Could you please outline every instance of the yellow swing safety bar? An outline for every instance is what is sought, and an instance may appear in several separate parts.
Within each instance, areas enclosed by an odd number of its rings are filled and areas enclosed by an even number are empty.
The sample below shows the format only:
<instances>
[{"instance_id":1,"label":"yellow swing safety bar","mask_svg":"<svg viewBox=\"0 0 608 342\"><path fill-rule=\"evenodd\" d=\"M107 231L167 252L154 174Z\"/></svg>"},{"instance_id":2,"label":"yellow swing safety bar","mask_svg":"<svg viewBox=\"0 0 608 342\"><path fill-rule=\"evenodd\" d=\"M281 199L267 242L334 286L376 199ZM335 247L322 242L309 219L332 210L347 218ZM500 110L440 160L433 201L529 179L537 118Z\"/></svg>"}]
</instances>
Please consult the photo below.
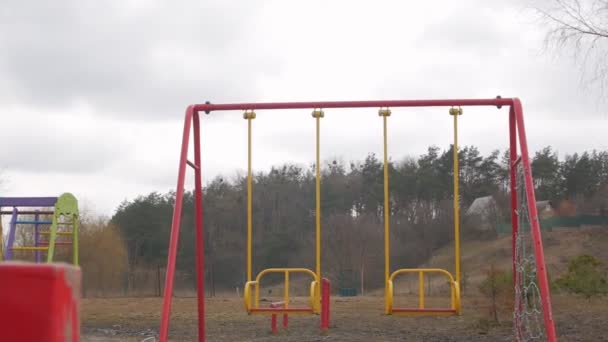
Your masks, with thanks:
<instances>
[{"instance_id":1,"label":"yellow swing safety bar","mask_svg":"<svg viewBox=\"0 0 608 342\"><path fill-rule=\"evenodd\" d=\"M245 111L243 116L248 122L248 160L247 183L247 281L244 288L245 309L248 314L318 314L321 310L321 242L320 181L321 177L320 170L320 119L324 117L324 112L320 109L314 109L311 116L316 120L316 209L315 218L316 250L315 254L316 264L315 271L304 268L273 268L262 270L253 281L252 276L252 155L252 120L256 118L256 113L251 110ZM261 281L267 274L284 273L284 301L281 306L273 307L260 307L259 293ZM306 274L310 275L312 279L310 287L310 307L289 307L289 295L290 275L295 273Z\"/></svg>"},{"instance_id":2,"label":"yellow swing safety bar","mask_svg":"<svg viewBox=\"0 0 608 342\"><path fill-rule=\"evenodd\" d=\"M385 314L390 315L394 314L409 315L432 315L436 316L453 315L461 315L460 266L460 237L459 226L460 220L459 197L458 134L457 117L463 113L461 108L451 107L448 113L453 116L454 140L453 148L454 170L454 191L453 198L454 220L455 262L454 277L446 270L434 268L404 269L398 269L390 274L390 217L388 159L388 148L387 119L391 113L389 108L379 109L379 114L383 119L384 176L384 217L385 247ZM446 277L450 288L450 308L425 308L425 297L424 284L425 274L440 274ZM394 307L394 279L398 276L405 274L418 274L419 290L419 300L418 307Z\"/></svg>"}]
</instances>

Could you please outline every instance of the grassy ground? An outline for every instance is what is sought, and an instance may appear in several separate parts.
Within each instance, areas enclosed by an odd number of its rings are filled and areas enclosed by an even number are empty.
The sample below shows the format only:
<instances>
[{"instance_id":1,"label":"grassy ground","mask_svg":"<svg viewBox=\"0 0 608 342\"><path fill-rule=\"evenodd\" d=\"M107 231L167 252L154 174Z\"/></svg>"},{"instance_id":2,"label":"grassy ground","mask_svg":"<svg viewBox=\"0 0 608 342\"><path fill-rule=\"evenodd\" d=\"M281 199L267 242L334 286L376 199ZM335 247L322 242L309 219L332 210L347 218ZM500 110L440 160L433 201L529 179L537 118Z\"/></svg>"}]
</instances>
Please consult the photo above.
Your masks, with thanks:
<instances>
[{"instance_id":1,"label":"grassy ground","mask_svg":"<svg viewBox=\"0 0 608 342\"><path fill-rule=\"evenodd\" d=\"M207 341L430 341L512 341L512 331L509 314L503 314L503 322L497 325L489 323L485 301L481 298L465 299L463 316L449 317L396 317L382 315L382 297L355 297L351 298L335 298L332 303L331 330L328 335L321 335L318 330L319 316L290 316L290 330L273 337L269 332L269 318L265 316L247 316L244 312L241 301L235 298L215 298L207 300ZM82 303L82 321L83 341L141 341L157 333L161 304L161 298L118 298L114 299L85 299ZM572 296L554 296L554 312L560 341L606 341L608 330L605 324L608 320L608 299L602 298L590 301ZM195 341L197 336L196 303L195 298L175 298L172 312L171 333L172 341Z\"/></svg>"},{"instance_id":2,"label":"grassy ground","mask_svg":"<svg viewBox=\"0 0 608 342\"><path fill-rule=\"evenodd\" d=\"M462 250L463 279L466 284L464 290L463 315L452 317L396 317L383 315L383 299L381 295L364 297L344 298L335 297L332 302L331 329L328 335L319 335L319 316L299 316L290 318L290 330L275 336L269 334L269 317L249 316L244 312L242 300L232 297L207 299L207 341L408 341L513 341L511 314L502 312L500 325L493 323L488 314L488 300L476 296L477 287L489 265L505 270L511 269L511 236L502 236L496 239L485 241L463 241ZM140 341L157 335L160 316L161 298L117 298L113 299L84 299L82 303L82 329L85 341ZM559 341L608 341L608 298L600 298L589 301L576 296L553 294L553 307ZM543 232L543 236L547 266L554 280L567 268L567 262L573 257L588 252L604 261L608 261L608 229L585 228L572 230L556 229L552 232ZM196 303L195 298L174 298L171 325L171 337L173 341L195 341L197 336ZM411 293L417 291L417 278L411 279L404 278L396 282L396 304L403 304L403 296L410 296L411 304L416 305ZM453 248L447 247L437 251L427 266L453 269ZM429 278L427 292L437 296L447 292L444 277ZM428 299L428 303L441 303L445 305L450 301L444 297ZM279 286L272 292L280 296Z\"/></svg>"}]
</instances>

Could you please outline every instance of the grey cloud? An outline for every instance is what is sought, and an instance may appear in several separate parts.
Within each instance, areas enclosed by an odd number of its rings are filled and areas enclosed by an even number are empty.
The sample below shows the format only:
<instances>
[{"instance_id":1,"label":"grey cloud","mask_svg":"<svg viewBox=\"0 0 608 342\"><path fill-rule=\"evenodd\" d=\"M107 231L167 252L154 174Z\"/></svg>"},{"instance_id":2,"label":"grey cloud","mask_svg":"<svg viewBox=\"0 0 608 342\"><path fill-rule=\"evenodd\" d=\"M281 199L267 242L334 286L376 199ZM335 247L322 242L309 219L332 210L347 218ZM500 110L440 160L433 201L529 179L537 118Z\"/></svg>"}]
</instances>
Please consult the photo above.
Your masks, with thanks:
<instances>
[{"instance_id":1,"label":"grey cloud","mask_svg":"<svg viewBox=\"0 0 608 342\"><path fill-rule=\"evenodd\" d=\"M36 170L40 172L60 172L81 173L94 172L102 169L106 166L108 161L113 161L114 155L118 151L114 149L107 149L97 144L93 144L86 142L47 140L42 143L36 141L32 139L14 145L15 149L5 149L0 152L0 158L5 166L14 171L29 171Z\"/></svg>"},{"instance_id":2,"label":"grey cloud","mask_svg":"<svg viewBox=\"0 0 608 342\"><path fill-rule=\"evenodd\" d=\"M138 185L145 186L163 188L168 188L175 187L178 171L178 165L177 156L179 151L174 151L174 153L167 155L166 154L159 156L164 160L127 160L123 162L114 164L108 169L108 173L114 174L117 181L129 182L136 179ZM187 180L192 175L188 173Z\"/></svg>"},{"instance_id":3,"label":"grey cloud","mask_svg":"<svg viewBox=\"0 0 608 342\"><path fill-rule=\"evenodd\" d=\"M506 97L521 97L527 114L547 118L566 118L573 115L580 117L596 117L602 110L598 89L584 88L581 84L581 74L574 61L543 53L542 40L529 37L540 36L539 27L534 25L524 27L520 30L511 31L507 34L498 28L499 23L494 23L490 11L484 14L476 12L475 16L461 17L450 29L448 19L426 32L426 37L420 40L421 44L427 44L422 53L429 56L427 60L437 63L425 63L408 70L401 70L387 77L384 83L378 86L376 92L380 94L404 94L408 97L434 98L457 97L492 97L499 95ZM511 27L521 21L529 21L528 17L512 18ZM527 12L522 11L517 14L524 16Z\"/></svg>"},{"instance_id":4,"label":"grey cloud","mask_svg":"<svg viewBox=\"0 0 608 342\"><path fill-rule=\"evenodd\" d=\"M504 49L511 45L507 32L502 31L489 17L466 15L464 16L456 14L436 23L431 24L418 39L418 45L426 47L434 47L442 50L447 61L455 54L460 55L474 53L490 56L499 53Z\"/></svg>"},{"instance_id":5,"label":"grey cloud","mask_svg":"<svg viewBox=\"0 0 608 342\"><path fill-rule=\"evenodd\" d=\"M81 1L39 2L8 1L0 13L0 44L0 69L3 87L12 91L1 97L4 101L23 102L42 107L60 108L75 101L83 101L93 106L100 112L118 116L136 118L141 117L152 118L174 116L190 103L212 99L216 101L238 99L241 94L256 95L255 79L260 73L273 73L279 66L265 51L248 45L248 34L255 25L253 12L257 9L252 2L192 1L177 7L173 2L158 4L144 2L141 7L134 7L127 2L114 3Z\"/></svg>"},{"instance_id":6,"label":"grey cloud","mask_svg":"<svg viewBox=\"0 0 608 342\"><path fill-rule=\"evenodd\" d=\"M27 172L46 173L61 172L74 174L100 171L112 163L120 161L120 151L125 146L119 136L109 136L106 131L100 130L90 127L75 126L68 121L64 122L59 120L55 122L36 119L32 119L28 124L19 123L15 125L6 126L0 139L0 144L7 147L0 149L0 158L1 166L13 172Z\"/></svg>"},{"instance_id":7,"label":"grey cloud","mask_svg":"<svg viewBox=\"0 0 608 342\"><path fill-rule=\"evenodd\" d=\"M569 60L553 60L542 54L542 36L518 8L526 0L504 2L469 0L446 4L443 10L434 5L396 2L386 5L313 1L295 5L284 1L259 2L218 0L171 2L129 0L116 2L75 1L37 2L6 0L0 8L0 117L3 123L0 138L0 179L23 194L30 187L45 192L58 182L71 181L73 189L107 209L115 206L123 197L175 187L183 114L186 104L208 100L215 102L421 98L518 96L523 99L531 151L548 144L564 152L600 146L606 121L566 121L561 119L590 112L595 105L580 87L575 63ZM308 111L286 115L279 111L259 111L254 126L254 168L261 169L291 160L308 166L314 159L314 122ZM363 159L368 152L382 153L381 122L373 108L351 118L350 111L327 110L322 125L322 159L341 157L346 161ZM246 122L238 112L203 115L203 174L206 182L218 174L231 177L246 166ZM406 155L419 156L432 143L447 149L451 140L451 121L444 108L406 110L411 116L391 115L389 152L396 160ZM462 145L478 145L484 153L507 146L505 109L475 112L466 107L461 127ZM88 116L81 120L80 105ZM40 183L27 185L33 177ZM25 112L37 116L20 117Z\"/></svg>"}]
</instances>

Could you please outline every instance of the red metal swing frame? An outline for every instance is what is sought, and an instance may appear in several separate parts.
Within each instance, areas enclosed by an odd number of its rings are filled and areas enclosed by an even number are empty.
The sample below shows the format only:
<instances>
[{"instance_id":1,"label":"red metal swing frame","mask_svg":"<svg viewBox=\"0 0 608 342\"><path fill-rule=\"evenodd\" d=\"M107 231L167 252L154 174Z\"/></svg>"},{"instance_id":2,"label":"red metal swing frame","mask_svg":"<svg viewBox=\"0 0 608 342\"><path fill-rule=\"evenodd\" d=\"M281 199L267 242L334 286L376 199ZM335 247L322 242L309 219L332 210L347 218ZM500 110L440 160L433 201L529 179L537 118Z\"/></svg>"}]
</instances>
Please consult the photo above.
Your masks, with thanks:
<instances>
[{"instance_id":1,"label":"red metal swing frame","mask_svg":"<svg viewBox=\"0 0 608 342\"><path fill-rule=\"evenodd\" d=\"M186 109L176 191L176 196L171 229L163 305L159 337L161 342L167 342L168 335L174 275L182 208L186 167L193 167L195 174L195 194L196 266L198 317L198 341L205 341L204 267L204 238L203 229L201 165L200 124L200 112L209 113L216 111L241 111L252 110L338 108L429 107L495 106L499 108L508 106L509 110L511 202L513 245L513 257L515 259L515 238L518 230L517 215L515 211L517 207L516 174L515 164L519 161L523 165L527 202L536 203L521 103L518 98L496 98L491 99L463 99L417 100L355 101L320 102L289 102L261 103L199 104L191 105ZM537 208L533 205L528 207L532 233L545 329L548 341L556 341L556 336L539 223ZM187 160L191 128L193 130L194 146L194 161ZM518 139L520 146L520 157L517 153ZM515 274L515 260L513 259L513 269Z\"/></svg>"}]
</instances>

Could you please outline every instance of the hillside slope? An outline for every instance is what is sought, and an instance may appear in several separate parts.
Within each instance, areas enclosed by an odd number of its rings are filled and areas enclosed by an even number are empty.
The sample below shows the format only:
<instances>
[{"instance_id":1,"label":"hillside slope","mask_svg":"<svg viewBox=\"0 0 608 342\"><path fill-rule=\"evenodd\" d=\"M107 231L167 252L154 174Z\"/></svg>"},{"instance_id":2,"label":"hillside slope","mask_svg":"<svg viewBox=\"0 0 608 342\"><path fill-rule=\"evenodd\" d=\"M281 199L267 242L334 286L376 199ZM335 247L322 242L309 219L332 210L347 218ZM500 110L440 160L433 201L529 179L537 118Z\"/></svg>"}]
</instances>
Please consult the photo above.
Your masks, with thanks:
<instances>
[{"instance_id":1,"label":"hillside slope","mask_svg":"<svg viewBox=\"0 0 608 342\"><path fill-rule=\"evenodd\" d=\"M557 228L552 231L543 231L543 243L547 267L550 277L554 279L560 276L567 268L569 260L581 254L589 254L598 258L608 265L608 228L596 227L571 228ZM461 266L465 285L474 285L479 283L484 276L484 272L492 266L497 269L511 270L511 235L502 235L495 239L480 241L462 241L461 248ZM453 245L438 250L422 267L433 267L444 268L452 272L454 268L454 250Z\"/></svg>"}]
</instances>

